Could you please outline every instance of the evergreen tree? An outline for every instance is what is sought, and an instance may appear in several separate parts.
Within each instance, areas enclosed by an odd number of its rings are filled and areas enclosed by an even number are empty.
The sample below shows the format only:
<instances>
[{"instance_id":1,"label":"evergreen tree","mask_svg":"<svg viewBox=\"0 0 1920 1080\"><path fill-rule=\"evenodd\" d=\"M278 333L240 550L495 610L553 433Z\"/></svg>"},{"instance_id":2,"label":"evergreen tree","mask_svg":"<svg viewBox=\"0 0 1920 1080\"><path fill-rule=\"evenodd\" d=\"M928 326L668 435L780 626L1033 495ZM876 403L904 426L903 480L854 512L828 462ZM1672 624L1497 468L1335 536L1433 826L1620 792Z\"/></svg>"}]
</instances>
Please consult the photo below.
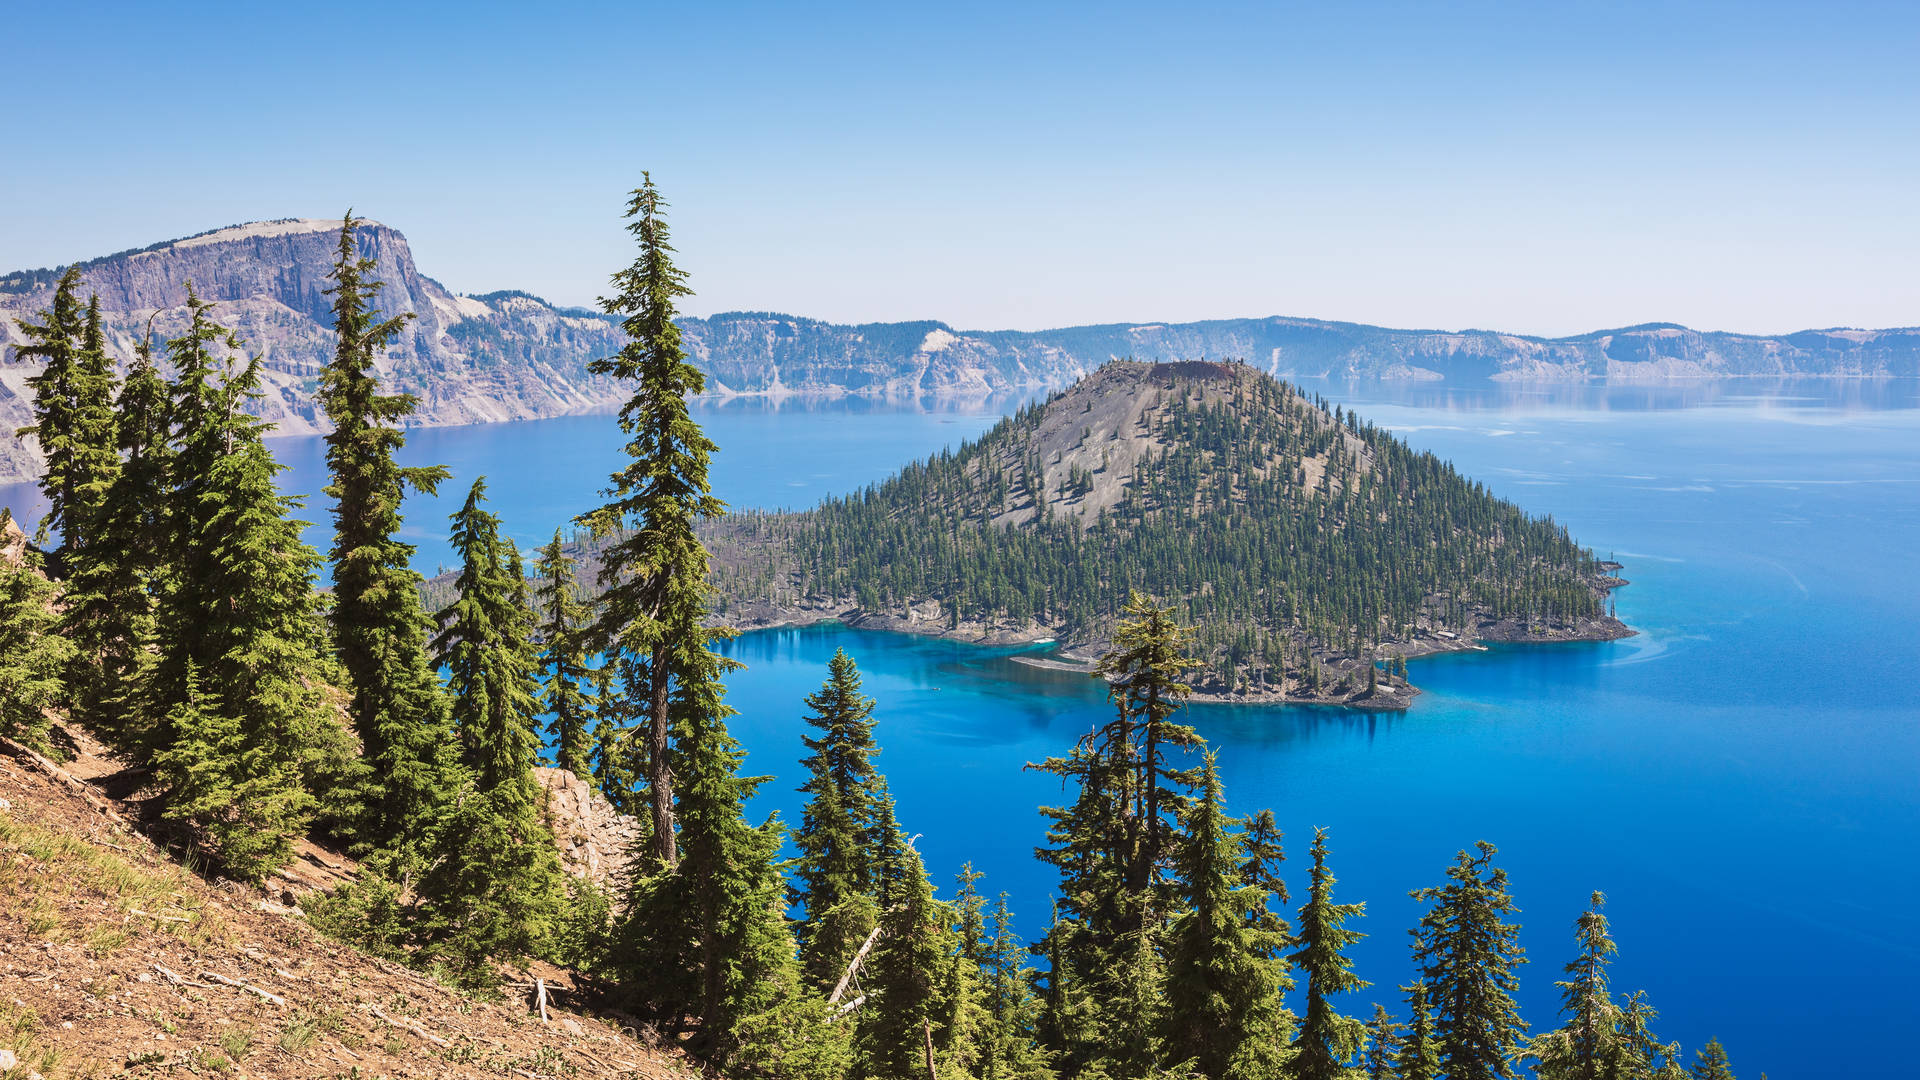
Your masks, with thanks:
<instances>
[{"instance_id":1,"label":"evergreen tree","mask_svg":"<svg viewBox=\"0 0 1920 1080\"><path fill-rule=\"evenodd\" d=\"M1637 991L1627 996L1621 1008L1619 1054L1611 1065L1610 1080L1686 1080L1687 1070L1679 1061L1679 1043L1662 1043L1651 1030L1652 1021L1657 1018L1657 1011L1647 1002L1643 992Z\"/></svg>"},{"instance_id":2,"label":"evergreen tree","mask_svg":"<svg viewBox=\"0 0 1920 1080\"><path fill-rule=\"evenodd\" d=\"M1201 772L1201 795L1188 816L1186 835L1177 867L1187 909L1174 920L1167 937L1164 1025L1165 1054L1170 1061L1191 1061L1201 1074L1214 1080L1258 1080L1279 1075L1288 1033L1280 996L1284 966L1274 957L1285 939L1258 919L1270 895L1258 885L1245 883L1242 860L1246 846L1225 815L1223 791L1214 753L1207 752Z\"/></svg>"},{"instance_id":3,"label":"evergreen tree","mask_svg":"<svg viewBox=\"0 0 1920 1080\"><path fill-rule=\"evenodd\" d=\"M256 880L291 857L294 837L310 809L311 799L303 788L294 762L249 738L241 720L223 705L218 695L203 691L197 669L189 660L184 682L185 696L166 716L173 742L154 756L154 767L171 791L165 817L196 829L222 870L240 880Z\"/></svg>"},{"instance_id":4,"label":"evergreen tree","mask_svg":"<svg viewBox=\"0 0 1920 1080\"><path fill-rule=\"evenodd\" d=\"M1399 1033L1403 1026L1395 1023L1384 1007L1376 1003L1373 1015L1366 1025L1365 1033L1366 1043L1364 1066L1366 1080L1396 1080L1395 1064L1401 1052L1402 1042Z\"/></svg>"},{"instance_id":5,"label":"evergreen tree","mask_svg":"<svg viewBox=\"0 0 1920 1080\"><path fill-rule=\"evenodd\" d=\"M684 272L674 266L662 199L649 174L643 174L643 185L633 193L626 215L641 250L634 264L613 276L615 295L601 301L607 314L621 316L628 343L616 355L594 361L589 371L633 383L636 391L618 414L630 463L612 477L609 503L580 520L597 534L621 536L602 556L600 608L589 636L591 649L610 658L633 658L647 695L635 708L644 723L654 860L668 868L677 862L673 785L668 745L673 726L669 712L674 680L714 669L709 646L718 633L703 624L708 608L708 554L695 533L699 522L724 512L724 504L711 495L707 472L714 445L690 416L686 397L704 390L705 376L688 360L675 319L677 299L690 295Z\"/></svg>"},{"instance_id":6,"label":"evergreen tree","mask_svg":"<svg viewBox=\"0 0 1920 1080\"><path fill-rule=\"evenodd\" d=\"M894 1080L927 1075L928 1055L938 1033L933 1031L946 1006L943 975L952 953L943 906L935 902L919 858L910 847L901 861L904 875L898 901L880 914L880 938L866 965L869 999L860 1009L856 1044L859 1054L855 1077Z\"/></svg>"},{"instance_id":7,"label":"evergreen tree","mask_svg":"<svg viewBox=\"0 0 1920 1080\"><path fill-rule=\"evenodd\" d=\"M121 568L122 554L101 542L109 507L108 497L121 468L114 401L115 379L105 343L98 295L90 298L68 385L71 392L69 432L64 442L67 496L62 564L66 579L61 631L75 644L74 662L68 676L71 714L104 731L112 732L117 718L113 713L123 692L125 645L118 638L117 606L126 580Z\"/></svg>"},{"instance_id":8,"label":"evergreen tree","mask_svg":"<svg viewBox=\"0 0 1920 1080\"><path fill-rule=\"evenodd\" d=\"M987 946L981 957L988 1020L978 1070L979 1080L1051 1080L1054 1074L1047 1061L1047 1056L1038 1044L1041 1004L1035 997L1024 956L1027 948L1015 932L1005 892L996 899L987 918Z\"/></svg>"},{"instance_id":9,"label":"evergreen tree","mask_svg":"<svg viewBox=\"0 0 1920 1080\"><path fill-rule=\"evenodd\" d=\"M592 730L591 703L586 685L595 677L587 667L581 634L589 609L580 599L574 559L566 554L558 528L550 543L539 549L534 571L540 580L537 596L541 620L540 631L544 644L542 667L546 674L543 705L551 717L548 728L555 750L555 764L583 779L591 776Z\"/></svg>"},{"instance_id":10,"label":"evergreen tree","mask_svg":"<svg viewBox=\"0 0 1920 1080\"><path fill-rule=\"evenodd\" d=\"M680 827L679 862L671 867L656 863L633 883L622 937L619 970L649 995L642 1006L677 1031L690 1016L701 1018L694 1048L718 1064L734 1059L752 1031L758 1039L770 1034L753 1019L776 1009L799 1008L795 944L784 913L784 884L774 863L786 831L775 817L755 827L744 819L744 804L767 778L738 775L745 755L728 732L720 677L732 662L702 650L707 670L674 673L672 771L680 779L674 811Z\"/></svg>"},{"instance_id":11,"label":"evergreen tree","mask_svg":"<svg viewBox=\"0 0 1920 1080\"><path fill-rule=\"evenodd\" d=\"M1362 1047L1364 1032L1362 1021L1336 1013L1328 999L1331 995L1360 989L1371 985L1355 976L1345 950L1365 935L1346 928L1345 923L1364 914L1364 904L1335 904L1332 899L1333 876L1327 865L1326 829L1315 828L1309 896L1299 915L1299 950L1289 957L1294 967L1305 972L1307 983L1307 1009L1295 1041L1290 1075L1298 1080L1340 1080L1347 1075L1348 1063Z\"/></svg>"},{"instance_id":12,"label":"evergreen tree","mask_svg":"<svg viewBox=\"0 0 1920 1080\"><path fill-rule=\"evenodd\" d=\"M1441 1075L1440 1048L1425 982L1402 988L1407 991L1411 1017L1406 1036L1395 1059L1395 1080L1437 1080Z\"/></svg>"},{"instance_id":13,"label":"evergreen tree","mask_svg":"<svg viewBox=\"0 0 1920 1080\"><path fill-rule=\"evenodd\" d=\"M422 919L426 956L445 964L456 983L475 988L493 985L493 964L516 961L530 955L553 958L558 951L566 883L553 836L537 811L537 790L529 774L488 788L471 782L459 792L432 839L417 891L425 911Z\"/></svg>"},{"instance_id":14,"label":"evergreen tree","mask_svg":"<svg viewBox=\"0 0 1920 1080\"><path fill-rule=\"evenodd\" d=\"M316 796L336 789L353 759L348 739L324 697L320 656L324 638L314 584L320 557L300 539L302 523L288 517L299 501L279 494L274 482L280 467L262 441L265 424L242 410L245 402L258 394L259 360L233 361L241 341L210 321L208 305L188 290L189 330L168 344L177 374L172 391L178 450L170 512L178 562L164 614L160 676L169 717L161 736L174 769L161 771L187 790L175 800L175 813L207 833L218 859L235 875L254 877L284 858L316 808ZM217 758L203 762L205 784L185 766L196 759L181 748L184 741ZM218 695L198 694L195 679Z\"/></svg>"},{"instance_id":15,"label":"evergreen tree","mask_svg":"<svg viewBox=\"0 0 1920 1080\"><path fill-rule=\"evenodd\" d=\"M524 581L513 573L519 558L510 541L500 537L498 517L484 510L485 477L475 480L461 508L452 515L451 546L461 560L454 601L434 616L442 629L432 642L435 663L447 671L454 726L466 765L474 771L479 789L489 792L531 768L539 747L536 661L527 632L532 616L518 600Z\"/></svg>"},{"instance_id":16,"label":"evergreen tree","mask_svg":"<svg viewBox=\"0 0 1920 1080\"><path fill-rule=\"evenodd\" d=\"M872 735L874 702L860 693L860 676L852 658L838 649L829 663L829 677L820 690L804 699L810 711L805 720L819 735L802 737L811 754L802 761L809 777L799 790L808 797L794 841L799 853L792 864L796 880L790 900L805 905L806 917L799 927L801 965L806 978L816 987L829 990L837 983L849 961L876 924L874 845L876 777L870 757L877 752Z\"/></svg>"},{"instance_id":17,"label":"evergreen tree","mask_svg":"<svg viewBox=\"0 0 1920 1080\"><path fill-rule=\"evenodd\" d=\"M4 549L6 527L12 523L10 510L0 509L0 735L44 751L50 723L48 712L63 703L66 696L63 675L73 656L72 644L57 632L59 618L55 606L59 590L41 573L38 556L27 550L18 565L9 560Z\"/></svg>"},{"instance_id":18,"label":"evergreen tree","mask_svg":"<svg viewBox=\"0 0 1920 1080\"><path fill-rule=\"evenodd\" d=\"M1606 971L1617 949L1608 932L1602 893L1592 893L1589 907L1575 923L1578 956L1565 967L1567 978L1556 983L1562 992L1565 1026L1536 1037L1529 1046L1529 1055L1537 1059L1536 1074L1544 1080L1603 1080L1615 1070L1624 1052L1619 1033L1621 1011L1612 998Z\"/></svg>"},{"instance_id":19,"label":"evergreen tree","mask_svg":"<svg viewBox=\"0 0 1920 1080\"><path fill-rule=\"evenodd\" d=\"M540 791L531 774L538 754L536 661L529 635L532 621L519 556L511 541L500 536L498 518L482 508L485 478L476 480L460 510L452 515L452 546L462 559L455 601L437 615L443 630L433 643L438 663L447 669L457 733L472 780L432 845L433 859L418 888L430 910L431 953L445 959L464 982L483 978L488 960L553 952L564 898L564 883L554 840L540 813Z\"/></svg>"},{"instance_id":20,"label":"evergreen tree","mask_svg":"<svg viewBox=\"0 0 1920 1080\"><path fill-rule=\"evenodd\" d=\"M1716 1038L1709 1041L1699 1052L1691 1073L1693 1080L1736 1080L1724 1048Z\"/></svg>"},{"instance_id":21,"label":"evergreen tree","mask_svg":"<svg viewBox=\"0 0 1920 1080\"><path fill-rule=\"evenodd\" d=\"M1172 753L1199 744L1193 729L1172 719L1191 691L1180 677L1197 664L1186 656L1192 630L1174 622L1171 611L1133 593L1111 649L1095 668L1109 683L1116 716L1083 737L1067 756L1050 758L1034 767L1075 785L1073 805L1040 810L1049 821L1048 845L1036 853L1061 872L1061 894L1054 925L1040 948L1056 965L1046 976L1050 985L1083 993L1087 1015L1068 1023L1064 1017L1049 1021L1050 1036L1072 1040L1049 1045L1061 1055L1061 1069L1071 1073L1115 1053L1136 1059L1118 1068L1151 1068L1153 1063L1139 1059L1153 1030L1145 1018L1158 1013L1158 986L1153 981L1168 912L1176 899L1167 877L1179 844L1179 821L1190 800L1192 772L1172 765ZM1117 1050L1108 1035L1124 1040Z\"/></svg>"},{"instance_id":22,"label":"evergreen tree","mask_svg":"<svg viewBox=\"0 0 1920 1080\"><path fill-rule=\"evenodd\" d=\"M73 520L79 474L76 464L75 430L78 407L76 380L85 331L78 293L81 277L79 267L69 267L57 282L51 308L42 311L39 323L22 321L19 327L30 343L14 350L18 358L43 362L43 371L25 380L34 393L34 424L17 429L16 437L36 436L46 463L39 484L50 506L40 528L59 531L67 541L77 534Z\"/></svg>"},{"instance_id":23,"label":"evergreen tree","mask_svg":"<svg viewBox=\"0 0 1920 1080\"><path fill-rule=\"evenodd\" d=\"M160 598L170 589L169 571L172 437L168 390L156 367L149 335L141 338L117 403L116 430L122 460L103 500L86 556L75 567L76 584L87 594L88 616L98 658L89 673L92 684L80 705L92 728L130 748L149 742L160 719L151 692Z\"/></svg>"},{"instance_id":24,"label":"evergreen tree","mask_svg":"<svg viewBox=\"0 0 1920 1080\"><path fill-rule=\"evenodd\" d=\"M375 260L358 254L350 210L342 224L331 278L336 353L321 375L317 399L335 428L325 439L331 482L324 491L334 502L335 539L330 553L334 590L333 637L352 692L350 714L369 766L357 850L381 849L404 865L411 860L437 807L448 797L453 780L445 756L447 708L425 650L430 625L420 598L420 576L410 566L415 547L398 539L402 502L409 489L431 495L449 474L443 466L400 466L394 458L406 441L400 425L417 405L412 394L382 394L376 361L413 316L411 311L382 319L373 307L384 284L371 278Z\"/></svg>"},{"instance_id":25,"label":"evergreen tree","mask_svg":"<svg viewBox=\"0 0 1920 1080\"><path fill-rule=\"evenodd\" d=\"M1518 984L1517 967L1526 961L1518 939L1519 925L1504 921L1519 910L1509 894L1505 871L1491 865L1497 849L1482 840L1472 856L1463 850L1448 872L1449 884L1415 890L1412 898L1433 904L1415 932L1414 957L1435 1004L1438 1054L1448 1080L1490 1080L1515 1076L1513 1064L1526 1030L1513 997Z\"/></svg>"}]
</instances>

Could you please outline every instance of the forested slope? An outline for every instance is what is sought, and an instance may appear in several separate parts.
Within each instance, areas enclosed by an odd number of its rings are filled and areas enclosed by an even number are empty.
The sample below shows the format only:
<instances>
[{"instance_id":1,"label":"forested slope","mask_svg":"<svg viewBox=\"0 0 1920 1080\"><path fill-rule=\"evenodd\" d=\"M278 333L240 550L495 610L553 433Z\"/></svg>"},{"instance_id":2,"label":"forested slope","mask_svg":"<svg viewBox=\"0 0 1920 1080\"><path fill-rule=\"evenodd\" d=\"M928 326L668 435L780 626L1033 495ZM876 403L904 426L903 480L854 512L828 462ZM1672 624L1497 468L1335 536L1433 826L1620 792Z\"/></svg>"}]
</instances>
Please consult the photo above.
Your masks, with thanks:
<instances>
[{"instance_id":1,"label":"forested slope","mask_svg":"<svg viewBox=\"0 0 1920 1080\"><path fill-rule=\"evenodd\" d=\"M1531 517L1429 453L1415 452L1389 434L1242 364L1114 362L1044 403L1021 410L977 441L908 467L886 482L803 513L734 515L712 528L724 613L750 622L830 612L876 624L1007 641L1059 636L1071 655L1102 648L1128 588L1174 601L1198 627L1209 668L1197 684L1208 692L1344 699L1381 687L1363 674L1370 661L1460 646L1470 640L1603 640L1630 632L1605 611L1611 571L1550 519Z\"/></svg>"}]
</instances>

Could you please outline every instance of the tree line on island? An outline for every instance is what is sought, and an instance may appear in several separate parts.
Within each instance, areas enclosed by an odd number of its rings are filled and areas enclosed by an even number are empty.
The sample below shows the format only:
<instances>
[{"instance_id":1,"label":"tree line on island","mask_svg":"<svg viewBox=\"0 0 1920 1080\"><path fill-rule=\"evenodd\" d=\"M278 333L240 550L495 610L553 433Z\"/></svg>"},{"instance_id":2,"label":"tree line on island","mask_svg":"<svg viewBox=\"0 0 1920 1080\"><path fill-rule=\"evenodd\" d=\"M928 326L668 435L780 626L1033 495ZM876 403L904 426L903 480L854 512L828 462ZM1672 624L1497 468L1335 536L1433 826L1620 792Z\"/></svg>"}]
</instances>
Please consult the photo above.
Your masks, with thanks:
<instances>
[{"instance_id":1,"label":"tree line on island","mask_svg":"<svg viewBox=\"0 0 1920 1080\"><path fill-rule=\"evenodd\" d=\"M1571 1080L1720 1080L1733 1076L1716 1041L1684 1067L1678 1046L1655 1038L1645 997L1614 993L1607 972L1615 951L1598 894L1576 923L1559 1027L1531 1036L1514 1003L1522 952L1506 877L1487 843L1460 855L1441 884L1414 893L1427 907L1412 937L1417 979L1363 1016L1352 1012L1365 983L1348 958L1364 905L1336 899L1327 832L1312 837L1308 894L1292 908L1273 814L1229 815L1215 756L1183 717L1197 637L1175 609L1134 593L1117 609L1112 647L1094 669L1109 685L1114 714L1062 754L1031 766L1062 780L1064 805L1046 808L1039 857L1059 872L1059 896L1044 936L1020 938L1005 893L990 898L969 865L942 901L875 762L877 720L853 659L840 652L806 707L805 806L798 824L748 820L745 805L766 778L743 774L745 752L727 730L725 629L710 625L709 556L697 528L724 510L707 483L713 445L689 415L685 398L703 388L672 319L686 279L674 265L660 196L649 177L627 207L639 254L604 303L631 341L595 368L634 387L620 420L629 459L584 525L607 537L593 602L559 536L537 553L533 579L475 481L450 526L460 566L447 604L428 612L400 530L403 497L447 482L448 470L397 465L410 398L381 393L374 363L404 317L383 318L348 214L334 267L335 358L321 377L333 508L332 589L315 588L323 557L306 545L248 397L258 392L258 363L191 293L188 328L158 355L147 341L117 386L94 305L82 306L78 272L66 274L25 351L47 365L33 380L49 510L35 548L0 564L0 736L53 752L50 716L65 715L151 770L169 841L223 876L254 881L286 862L303 836L352 852L363 875L307 909L313 925L345 942L483 993L498 989L501 967L540 957L581 971L603 1004L641 1018L721 1074L802 1080L1048 1080L1059 1077L1225 1080L1491 1080L1521 1073ZM628 878L608 892L564 873L534 775L543 747L639 821Z\"/></svg>"}]
</instances>

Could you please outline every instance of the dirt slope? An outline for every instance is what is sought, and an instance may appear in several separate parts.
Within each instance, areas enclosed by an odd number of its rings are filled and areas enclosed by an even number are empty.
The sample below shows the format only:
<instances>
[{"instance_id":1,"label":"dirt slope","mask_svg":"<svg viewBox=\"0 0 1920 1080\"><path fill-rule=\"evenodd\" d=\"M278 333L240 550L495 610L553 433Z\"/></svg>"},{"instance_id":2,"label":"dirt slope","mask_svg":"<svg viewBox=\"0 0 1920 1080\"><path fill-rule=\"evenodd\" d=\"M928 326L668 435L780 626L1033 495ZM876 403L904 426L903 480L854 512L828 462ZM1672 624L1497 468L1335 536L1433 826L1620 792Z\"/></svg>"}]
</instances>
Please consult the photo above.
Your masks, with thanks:
<instances>
[{"instance_id":1,"label":"dirt slope","mask_svg":"<svg viewBox=\"0 0 1920 1080\"><path fill-rule=\"evenodd\" d=\"M113 768L88 741L68 769L0 742L0 1049L0 1078L217 1075L260 1077L690 1077L696 1073L679 1055L645 1045L630 1032L562 1007L573 991L567 972L541 966L522 978L543 977L555 993L544 1024L522 990L495 1002L478 1001L397 965L364 956L317 934L285 900L296 900L300 885L283 879L272 891L208 882L182 868L130 826L129 809L100 793Z\"/></svg>"}]
</instances>

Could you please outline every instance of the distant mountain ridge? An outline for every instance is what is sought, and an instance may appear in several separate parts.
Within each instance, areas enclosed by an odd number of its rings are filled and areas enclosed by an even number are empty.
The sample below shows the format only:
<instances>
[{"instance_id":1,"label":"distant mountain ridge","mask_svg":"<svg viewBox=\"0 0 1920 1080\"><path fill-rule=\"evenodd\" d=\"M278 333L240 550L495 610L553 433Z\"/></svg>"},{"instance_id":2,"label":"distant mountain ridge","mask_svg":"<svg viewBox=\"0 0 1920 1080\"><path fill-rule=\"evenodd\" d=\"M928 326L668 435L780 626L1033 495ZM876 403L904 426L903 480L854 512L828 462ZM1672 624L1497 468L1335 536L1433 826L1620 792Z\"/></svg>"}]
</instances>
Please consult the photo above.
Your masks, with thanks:
<instances>
[{"instance_id":1,"label":"distant mountain ridge","mask_svg":"<svg viewBox=\"0 0 1920 1080\"><path fill-rule=\"evenodd\" d=\"M735 312L681 321L687 346L717 394L980 398L1064 386L1118 357L1149 361L1238 358L1269 374L1292 379L1335 378L1637 381L1687 377L1920 376L1920 328L1812 330L1775 336L1696 331L1665 323L1552 339L1487 331L1402 330L1286 316L1177 323L1120 323L1034 331L966 331L934 320L846 325L775 313ZM452 425L544 417L605 406L623 397L620 388L587 372L589 360L615 351L624 340L614 319L588 309L557 306L517 289L464 297L419 271L405 236L388 226L363 221L356 236L383 283L382 310L416 314L383 366L393 386L419 395L418 425ZM263 356L267 386L258 411L287 435L328 429L313 400L317 374L334 347L326 288L339 226L337 219L284 219L234 225L82 262L85 290L101 295L112 351L124 361L150 322L161 339L181 328L187 280ZM29 423L30 402L24 380L36 370L14 356L25 339L18 326L47 306L59 268L0 274L0 428ZM0 482L30 478L39 468L36 448L0 437Z\"/></svg>"}]
</instances>

